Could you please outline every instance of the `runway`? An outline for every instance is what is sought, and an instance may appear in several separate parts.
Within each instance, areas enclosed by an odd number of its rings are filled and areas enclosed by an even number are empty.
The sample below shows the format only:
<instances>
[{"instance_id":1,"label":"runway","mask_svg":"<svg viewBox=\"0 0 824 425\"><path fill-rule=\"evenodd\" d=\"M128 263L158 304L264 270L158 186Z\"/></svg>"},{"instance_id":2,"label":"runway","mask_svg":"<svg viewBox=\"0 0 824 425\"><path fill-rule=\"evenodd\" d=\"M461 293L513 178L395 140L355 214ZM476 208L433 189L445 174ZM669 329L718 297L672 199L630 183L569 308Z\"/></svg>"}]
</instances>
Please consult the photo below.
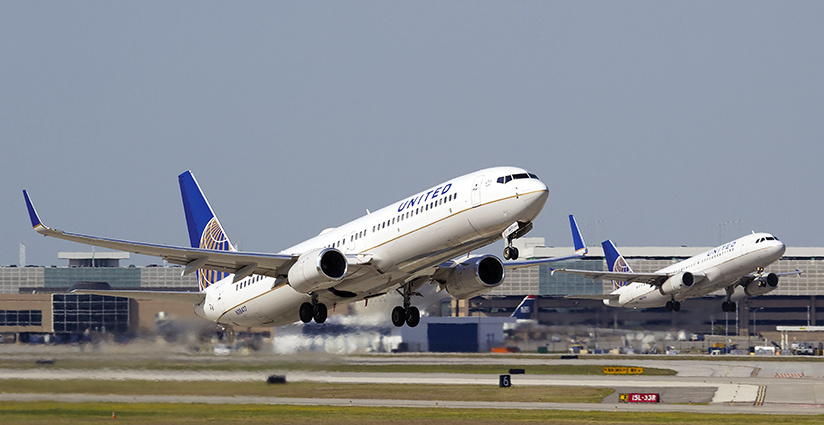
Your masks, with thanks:
<instances>
[{"instance_id":1,"label":"runway","mask_svg":"<svg viewBox=\"0 0 824 425\"><path fill-rule=\"evenodd\" d=\"M824 361L761 361L757 358L734 360L656 360L647 358L559 360L542 358L389 356L362 356L346 358L348 363L408 363L421 365L421 373L379 373L280 371L240 371L210 370L206 372L169 370L79 369L0 369L0 375L5 379L75 380L80 379L173 381L264 381L269 374L284 374L289 382L367 383L386 384L409 383L439 385L445 384L462 385L498 386L499 374L466 374L426 373L426 365L450 363L500 364L504 374L512 364L525 369L526 374L511 376L513 386L583 386L615 388L616 392L599 404L569 403L509 403L465 402L434 400L350 400L327 398L223 397L195 396L135 396L72 394L30 394L0 393L0 400L11 401L38 400L71 401L214 403L221 404L284 404L464 408L535 409L623 411L668 411L713 413L784 414L824 414ZM572 364L620 365L669 369L677 371L677 376L612 375L596 376L546 375L529 375L530 364ZM617 402L619 392L652 392L661 394L661 404L626 404Z\"/></svg>"}]
</instances>

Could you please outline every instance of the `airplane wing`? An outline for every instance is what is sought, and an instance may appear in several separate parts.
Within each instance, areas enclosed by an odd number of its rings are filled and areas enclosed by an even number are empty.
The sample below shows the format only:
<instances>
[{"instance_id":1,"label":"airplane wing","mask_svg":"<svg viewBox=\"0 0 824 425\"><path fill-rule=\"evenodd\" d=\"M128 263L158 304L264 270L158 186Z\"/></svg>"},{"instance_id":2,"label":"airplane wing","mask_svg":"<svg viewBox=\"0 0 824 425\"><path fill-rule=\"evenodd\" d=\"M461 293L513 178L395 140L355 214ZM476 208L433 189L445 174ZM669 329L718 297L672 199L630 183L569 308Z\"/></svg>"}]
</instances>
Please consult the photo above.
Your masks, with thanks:
<instances>
[{"instance_id":1,"label":"airplane wing","mask_svg":"<svg viewBox=\"0 0 824 425\"><path fill-rule=\"evenodd\" d=\"M517 260L504 262L505 267L507 270L511 270L543 264L561 261L581 258L585 256L588 252L584 241L576 221L575 220L573 215L569 215L569 219L575 253L571 255L562 257L538 258L523 260Z\"/></svg>"},{"instance_id":2,"label":"airplane wing","mask_svg":"<svg viewBox=\"0 0 824 425\"><path fill-rule=\"evenodd\" d=\"M298 258L286 255L244 252L240 251L222 251L137 242L72 233L48 227L42 223L25 189L23 192L33 228L37 232L43 235L85 244L145 255L153 256L162 258L170 263L187 266L183 272L184 276L201 268L210 269L230 273L236 273L242 270L247 275L252 273L276 277L283 276Z\"/></svg>"},{"instance_id":3,"label":"airplane wing","mask_svg":"<svg viewBox=\"0 0 824 425\"><path fill-rule=\"evenodd\" d=\"M754 280L764 276L763 274L751 273L740 278L733 286L739 285L742 286L746 286ZM795 271L789 272L775 273L775 275L779 277L783 276L792 275L801 275L804 271L797 269Z\"/></svg>"},{"instance_id":4,"label":"airplane wing","mask_svg":"<svg viewBox=\"0 0 824 425\"><path fill-rule=\"evenodd\" d=\"M200 304L205 298L205 293L201 292L165 291L138 291L116 290L97 290L78 289L71 291L71 293L110 296L129 298L133 298L139 300L144 300L174 302L189 303L195 305Z\"/></svg>"},{"instance_id":5,"label":"airplane wing","mask_svg":"<svg viewBox=\"0 0 824 425\"><path fill-rule=\"evenodd\" d=\"M639 282L648 284L654 286L660 286L664 282L672 275L665 273L644 273L622 272L599 271L589 270L563 269L552 269L551 274L556 272L581 275L596 280L611 280L628 282Z\"/></svg>"},{"instance_id":6,"label":"airplane wing","mask_svg":"<svg viewBox=\"0 0 824 425\"><path fill-rule=\"evenodd\" d=\"M619 300L619 294L603 294L601 295L568 295L563 298L568 299L575 299L596 300Z\"/></svg>"}]
</instances>

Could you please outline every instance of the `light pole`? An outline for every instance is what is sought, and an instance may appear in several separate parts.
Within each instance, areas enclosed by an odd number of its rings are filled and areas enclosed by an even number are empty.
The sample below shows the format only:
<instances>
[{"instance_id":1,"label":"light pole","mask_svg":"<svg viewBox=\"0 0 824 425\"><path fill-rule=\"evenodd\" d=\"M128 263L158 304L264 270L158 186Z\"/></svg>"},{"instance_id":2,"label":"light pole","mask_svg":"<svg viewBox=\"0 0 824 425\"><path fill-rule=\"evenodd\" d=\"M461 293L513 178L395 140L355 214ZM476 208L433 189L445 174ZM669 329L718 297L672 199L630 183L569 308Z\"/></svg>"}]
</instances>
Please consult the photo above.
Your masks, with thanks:
<instances>
[{"instance_id":1,"label":"light pole","mask_svg":"<svg viewBox=\"0 0 824 425\"><path fill-rule=\"evenodd\" d=\"M811 326L811 322L810 317L811 319L810 312L810 305L808 305L807 308L807 325L808 327Z\"/></svg>"},{"instance_id":2,"label":"light pole","mask_svg":"<svg viewBox=\"0 0 824 425\"><path fill-rule=\"evenodd\" d=\"M753 308L748 309L752 312L753 320L753 334L757 337L758 337L757 332L757 327L756 312L764 309L764 307Z\"/></svg>"}]
</instances>

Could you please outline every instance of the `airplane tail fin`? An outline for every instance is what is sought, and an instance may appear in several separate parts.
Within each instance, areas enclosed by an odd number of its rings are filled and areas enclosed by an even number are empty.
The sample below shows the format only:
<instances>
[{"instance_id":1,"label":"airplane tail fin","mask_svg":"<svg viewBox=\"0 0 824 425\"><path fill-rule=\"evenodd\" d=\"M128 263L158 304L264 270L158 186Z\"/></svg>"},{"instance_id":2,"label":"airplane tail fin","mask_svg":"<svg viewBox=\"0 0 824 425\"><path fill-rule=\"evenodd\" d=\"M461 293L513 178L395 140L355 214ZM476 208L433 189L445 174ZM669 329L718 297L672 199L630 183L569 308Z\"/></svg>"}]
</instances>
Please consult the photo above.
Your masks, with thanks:
<instances>
[{"instance_id":1,"label":"airplane tail fin","mask_svg":"<svg viewBox=\"0 0 824 425\"><path fill-rule=\"evenodd\" d=\"M531 319L534 308L536 297L535 295L527 295L521 302L515 310L511 316L519 320L529 320Z\"/></svg>"},{"instance_id":2,"label":"airplane tail fin","mask_svg":"<svg viewBox=\"0 0 824 425\"><path fill-rule=\"evenodd\" d=\"M189 234L191 247L196 248L225 251L235 251L233 247L191 171L187 171L179 175L179 182ZM198 283L201 291L229 275L228 273L211 270L200 269L197 271Z\"/></svg>"},{"instance_id":3,"label":"airplane tail fin","mask_svg":"<svg viewBox=\"0 0 824 425\"><path fill-rule=\"evenodd\" d=\"M571 228L575 253L580 255L584 255L588 253L588 250L584 241L582 235L575 219L573 215L569 215L570 226Z\"/></svg>"},{"instance_id":4,"label":"airplane tail fin","mask_svg":"<svg viewBox=\"0 0 824 425\"><path fill-rule=\"evenodd\" d=\"M609 271L632 273L632 269L627 263L624 258L619 252L611 240L602 242L602 246ZM612 280L613 290L614 290L627 285L627 281L618 281Z\"/></svg>"}]
</instances>

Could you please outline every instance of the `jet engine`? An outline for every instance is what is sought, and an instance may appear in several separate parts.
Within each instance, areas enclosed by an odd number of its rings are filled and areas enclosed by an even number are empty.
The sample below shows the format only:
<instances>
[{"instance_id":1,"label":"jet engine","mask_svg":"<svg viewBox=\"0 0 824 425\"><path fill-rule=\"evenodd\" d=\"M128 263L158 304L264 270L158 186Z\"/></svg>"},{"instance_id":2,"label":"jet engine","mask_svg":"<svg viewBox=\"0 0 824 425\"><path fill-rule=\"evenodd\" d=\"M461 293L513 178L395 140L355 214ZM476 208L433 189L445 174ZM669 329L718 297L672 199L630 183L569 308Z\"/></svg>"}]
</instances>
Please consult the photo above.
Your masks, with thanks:
<instances>
[{"instance_id":1,"label":"jet engine","mask_svg":"<svg viewBox=\"0 0 824 425\"><path fill-rule=\"evenodd\" d=\"M297 291L303 293L313 292L334 286L346 276L348 269L348 261L344 254L335 248L328 248L309 251L299 256L298 261L288 270L288 283Z\"/></svg>"},{"instance_id":2,"label":"jet engine","mask_svg":"<svg viewBox=\"0 0 824 425\"><path fill-rule=\"evenodd\" d=\"M485 255L467 259L451 271L444 285L447 292L452 296L459 299L467 299L479 295L496 287L503 282L505 275L505 269L501 260L493 255Z\"/></svg>"},{"instance_id":3,"label":"jet engine","mask_svg":"<svg viewBox=\"0 0 824 425\"><path fill-rule=\"evenodd\" d=\"M661 286L659 290L664 295L673 295L683 291L693 286L695 279L693 274L689 272L683 272L672 276L665 281Z\"/></svg>"},{"instance_id":4,"label":"jet engine","mask_svg":"<svg viewBox=\"0 0 824 425\"><path fill-rule=\"evenodd\" d=\"M731 300L736 301L742 299L747 296L756 296L765 294L777 289L779 278L775 273L769 273L769 274L761 276L753 280L745 286L736 288Z\"/></svg>"}]
</instances>

